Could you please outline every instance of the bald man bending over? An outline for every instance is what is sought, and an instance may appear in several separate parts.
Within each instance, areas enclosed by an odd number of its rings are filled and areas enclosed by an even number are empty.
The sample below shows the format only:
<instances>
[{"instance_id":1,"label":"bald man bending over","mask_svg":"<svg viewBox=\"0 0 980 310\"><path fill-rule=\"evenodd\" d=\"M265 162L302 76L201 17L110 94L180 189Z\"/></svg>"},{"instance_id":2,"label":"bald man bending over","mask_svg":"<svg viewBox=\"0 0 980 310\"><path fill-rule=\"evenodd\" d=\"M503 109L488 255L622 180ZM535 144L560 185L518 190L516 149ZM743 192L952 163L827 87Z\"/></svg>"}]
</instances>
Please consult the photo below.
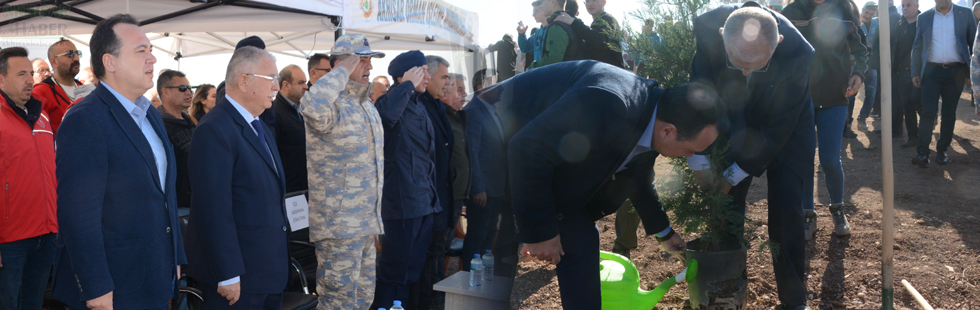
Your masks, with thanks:
<instances>
[{"instance_id":1,"label":"bald man bending over","mask_svg":"<svg viewBox=\"0 0 980 310\"><path fill-rule=\"evenodd\" d=\"M724 169L728 187L724 190L733 197L733 207L744 212L747 192L753 177L768 176L769 239L779 244L779 253L773 253L774 269L779 300L784 309L807 309L804 269L804 220L801 205L806 186L813 186L815 139L813 108L808 81L810 61L815 51L786 18L750 1L743 4L724 5L695 18L694 28L697 44L691 80L713 85L727 106L732 126L729 132L720 134L714 145L726 145L730 142L727 161L733 163ZM705 156L696 155L688 159L692 170L701 170L710 167Z\"/></svg>"}]
</instances>

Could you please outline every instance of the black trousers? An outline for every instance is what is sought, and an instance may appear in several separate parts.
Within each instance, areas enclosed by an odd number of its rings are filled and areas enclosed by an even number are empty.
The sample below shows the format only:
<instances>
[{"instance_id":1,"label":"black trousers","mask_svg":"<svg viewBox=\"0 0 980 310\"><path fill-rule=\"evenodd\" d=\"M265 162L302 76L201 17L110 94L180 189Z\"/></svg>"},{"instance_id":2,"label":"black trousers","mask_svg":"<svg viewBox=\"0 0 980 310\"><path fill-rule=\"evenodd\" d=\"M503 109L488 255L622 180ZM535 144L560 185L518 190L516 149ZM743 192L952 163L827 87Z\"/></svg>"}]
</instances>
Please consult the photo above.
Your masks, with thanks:
<instances>
[{"instance_id":1,"label":"black trousers","mask_svg":"<svg viewBox=\"0 0 980 310\"><path fill-rule=\"evenodd\" d=\"M913 86L911 78L911 72L908 70L898 70L893 76L893 102L892 106L893 134L898 135L902 133L902 128L903 120L910 139L918 137L918 118L921 108L921 88L917 88Z\"/></svg>"},{"instance_id":2,"label":"black trousers","mask_svg":"<svg viewBox=\"0 0 980 310\"><path fill-rule=\"evenodd\" d=\"M921 79L921 113L919 128L917 151L919 155L928 155L936 118L939 112L939 99L942 99L940 134L937 144L936 151L945 152L951 143L956 121L956 110L964 85L966 78L970 73L966 64L950 68L944 68L927 64Z\"/></svg>"},{"instance_id":3,"label":"black trousers","mask_svg":"<svg viewBox=\"0 0 980 310\"><path fill-rule=\"evenodd\" d=\"M383 220L385 234L380 237L382 250L377 257L377 268L376 275L377 279L375 295L370 309L389 308L395 300L399 300L408 305L418 304L418 294L412 294L411 285L418 282L422 273L431 240L433 219L433 214L408 219L390 220Z\"/></svg>"},{"instance_id":4,"label":"black trousers","mask_svg":"<svg viewBox=\"0 0 980 310\"><path fill-rule=\"evenodd\" d=\"M568 310L584 309L593 310L601 308L601 297L599 271L599 234L594 221L589 218L584 211L580 210L574 215L565 217L559 221L559 232L562 248L565 254L557 265L556 270L563 309Z\"/></svg>"},{"instance_id":5,"label":"black trousers","mask_svg":"<svg viewBox=\"0 0 980 310\"><path fill-rule=\"evenodd\" d=\"M770 241L778 243L779 252L772 252L772 258L778 296L780 303L791 308L806 305L805 252L804 223L803 211L801 205L802 199L811 197L803 197L805 186L814 186L812 181L806 181L777 160L773 160L766 171L768 179L768 232ZM752 180L751 176L731 189L730 194L733 198L734 208L744 214L746 207L746 197Z\"/></svg>"}]
</instances>

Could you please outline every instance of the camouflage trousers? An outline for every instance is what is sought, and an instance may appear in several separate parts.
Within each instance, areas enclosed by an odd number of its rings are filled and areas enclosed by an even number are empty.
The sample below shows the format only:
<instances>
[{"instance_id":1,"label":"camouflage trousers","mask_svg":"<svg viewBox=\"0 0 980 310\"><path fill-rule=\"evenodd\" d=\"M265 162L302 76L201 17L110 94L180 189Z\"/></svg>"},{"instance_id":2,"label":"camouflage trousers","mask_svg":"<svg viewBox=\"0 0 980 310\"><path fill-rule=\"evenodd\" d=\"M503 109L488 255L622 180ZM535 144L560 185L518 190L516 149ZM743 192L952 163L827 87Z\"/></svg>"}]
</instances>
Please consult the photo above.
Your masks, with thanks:
<instances>
[{"instance_id":1,"label":"camouflage trousers","mask_svg":"<svg viewBox=\"0 0 980 310\"><path fill-rule=\"evenodd\" d=\"M375 235L346 239L325 239L316 243L316 254L318 263L317 272L317 292L319 301L317 310L368 309L372 302L375 291L376 275L376 261L377 251L375 245Z\"/></svg>"}]
</instances>

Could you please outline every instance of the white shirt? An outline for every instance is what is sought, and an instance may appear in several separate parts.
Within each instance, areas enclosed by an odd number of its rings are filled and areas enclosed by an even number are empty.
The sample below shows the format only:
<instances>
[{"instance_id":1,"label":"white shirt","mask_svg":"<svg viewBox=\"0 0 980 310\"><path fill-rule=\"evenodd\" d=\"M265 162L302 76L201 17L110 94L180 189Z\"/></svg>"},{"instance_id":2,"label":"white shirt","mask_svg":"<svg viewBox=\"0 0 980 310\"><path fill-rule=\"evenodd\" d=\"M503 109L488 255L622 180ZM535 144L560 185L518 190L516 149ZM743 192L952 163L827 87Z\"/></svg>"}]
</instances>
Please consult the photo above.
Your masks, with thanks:
<instances>
[{"instance_id":1,"label":"white shirt","mask_svg":"<svg viewBox=\"0 0 980 310\"><path fill-rule=\"evenodd\" d=\"M955 34L955 28L954 11L952 8L945 15L935 11L932 28L932 36L929 48L928 62L939 63L967 63L957 52L957 44Z\"/></svg>"},{"instance_id":2,"label":"white shirt","mask_svg":"<svg viewBox=\"0 0 980 310\"><path fill-rule=\"evenodd\" d=\"M740 168L736 163L726 169L723 174L727 180L732 186L736 185L749 176L750 175ZM704 155L695 155L688 158L689 169L696 171L706 170L711 168L709 156Z\"/></svg>"},{"instance_id":3,"label":"white shirt","mask_svg":"<svg viewBox=\"0 0 980 310\"><path fill-rule=\"evenodd\" d=\"M75 90L76 86L74 84L72 85L67 85L61 84L56 81L55 82L59 84L60 88L61 86L69 98L69 100L74 101L76 98L75 94Z\"/></svg>"}]
</instances>

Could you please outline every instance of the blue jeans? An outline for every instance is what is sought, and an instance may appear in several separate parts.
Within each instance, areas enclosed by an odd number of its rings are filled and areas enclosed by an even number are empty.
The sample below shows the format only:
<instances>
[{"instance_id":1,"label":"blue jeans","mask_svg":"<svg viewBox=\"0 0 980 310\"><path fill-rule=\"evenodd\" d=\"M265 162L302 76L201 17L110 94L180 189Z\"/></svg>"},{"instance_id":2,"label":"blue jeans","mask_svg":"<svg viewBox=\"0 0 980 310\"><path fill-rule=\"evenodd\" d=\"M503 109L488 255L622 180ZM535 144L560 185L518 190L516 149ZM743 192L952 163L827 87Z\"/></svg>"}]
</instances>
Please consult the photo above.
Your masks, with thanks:
<instances>
[{"instance_id":1,"label":"blue jeans","mask_svg":"<svg viewBox=\"0 0 980 310\"><path fill-rule=\"evenodd\" d=\"M921 110L919 126L917 151L918 155L929 155L929 147L933 134L935 120L939 111L939 98L943 101L941 113L942 118L940 126L940 135L935 149L939 152L945 152L951 143L955 126L957 105L968 73L968 67L965 65L953 68L942 68L931 65L927 65L921 80Z\"/></svg>"},{"instance_id":2,"label":"blue jeans","mask_svg":"<svg viewBox=\"0 0 980 310\"><path fill-rule=\"evenodd\" d=\"M865 91L865 96L862 107L859 114L858 119L862 120L868 117L874 106L875 105L877 88L877 78L878 80L877 70L873 69L869 69L865 74L866 80L864 81Z\"/></svg>"},{"instance_id":3,"label":"blue jeans","mask_svg":"<svg viewBox=\"0 0 980 310\"><path fill-rule=\"evenodd\" d=\"M830 204L836 204L843 203L843 197L844 175L840 157L842 138L841 133L843 129L846 118L847 106L837 106L833 107L820 109L815 109L815 121L817 132L818 151L821 167L824 171L826 184L830 197ZM803 194L803 209L814 210L813 195L813 187L811 186L806 189L809 195Z\"/></svg>"},{"instance_id":4,"label":"blue jeans","mask_svg":"<svg viewBox=\"0 0 980 310\"><path fill-rule=\"evenodd\" d=\"M0 244L0 258L2 265L0 269L0 305L3 310L16 310L20 309L27 310L41 309L46 285L51 273L55 251L54 243L56 234L51 233L39 236Z\"/></svg>"}]
</instances>

